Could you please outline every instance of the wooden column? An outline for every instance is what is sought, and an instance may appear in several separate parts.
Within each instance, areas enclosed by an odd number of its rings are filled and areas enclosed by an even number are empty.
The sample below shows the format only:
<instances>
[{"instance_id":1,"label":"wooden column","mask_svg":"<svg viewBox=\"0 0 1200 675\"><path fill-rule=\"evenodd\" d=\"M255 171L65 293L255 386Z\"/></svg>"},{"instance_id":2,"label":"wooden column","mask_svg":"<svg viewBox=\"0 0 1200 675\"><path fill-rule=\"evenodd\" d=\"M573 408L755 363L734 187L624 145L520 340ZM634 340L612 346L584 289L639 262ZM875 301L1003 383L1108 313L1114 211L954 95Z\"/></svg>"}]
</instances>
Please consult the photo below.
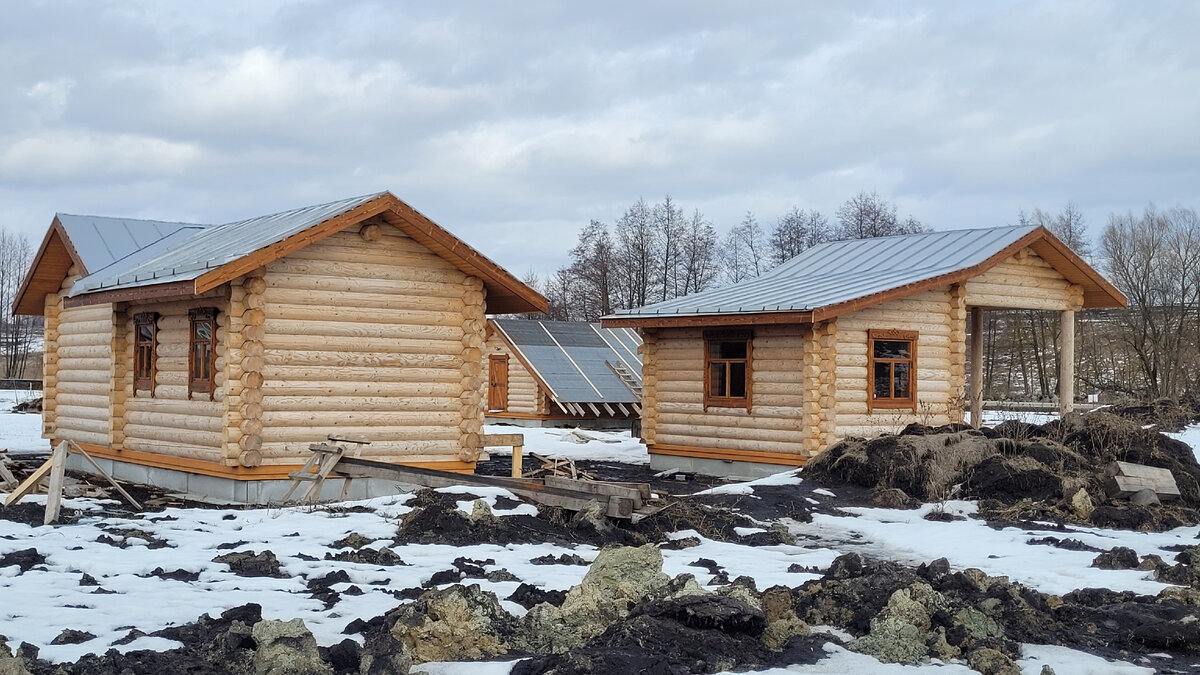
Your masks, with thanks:
<instances>
[{"instance_id":1,"label":"wooden column","mask_svg":"<svg viewBox=\"0 0 1200 675\"><path fill-rule=\"evenodd\" d=\"M1059 365L1059 409L1061 415L1071 412L1073 408L1074 390L1074 335L1075 331L1074 310L1065 310L1060 313L1061 328L1060 326Z\"/></svg>"},{"instance_id":2,"label":"wooden column","mask_svg":"<svg viewBox=\"0 0 1200 675\"><path fill-rule=\"evenodd\" d=\"M642 369L643 377L643 384L641 404L641 440L648 445L654 443L657 423L657 331L649 329L641 329L643 343L638 348L638 352L642 355L643 363Z\"/></svg>"},{"instance_id":3,"label":"wooden column","mask_svg":"<svg viewBox=\"0 0 1200 675\"><path fill-rule=\"evenodd\" d=\"M461 362L460 373L461 383L459 399L460 405L459 444L458 459L464 462L476 462L482 451L481 435L483 431L486 402L482 392L487 380L483 370L483 349L485 341L486 319L486 290L481 279L469 276L463 282L463 315L461 346Z\"/></svg>"},{"instance_id":4,"label":"wooden column","mask_svg":"<svg viewBox=\"0 0 1200 675\"><path fill-rule=\"evenodd\" d=\"M970 315L971 320L970 381L970 395L971 423L973 427L979 428L982 422L983 400L983 369L982 364L983 342L983 310L979 307L972 307Z\"/></svg>"}]
</instances>

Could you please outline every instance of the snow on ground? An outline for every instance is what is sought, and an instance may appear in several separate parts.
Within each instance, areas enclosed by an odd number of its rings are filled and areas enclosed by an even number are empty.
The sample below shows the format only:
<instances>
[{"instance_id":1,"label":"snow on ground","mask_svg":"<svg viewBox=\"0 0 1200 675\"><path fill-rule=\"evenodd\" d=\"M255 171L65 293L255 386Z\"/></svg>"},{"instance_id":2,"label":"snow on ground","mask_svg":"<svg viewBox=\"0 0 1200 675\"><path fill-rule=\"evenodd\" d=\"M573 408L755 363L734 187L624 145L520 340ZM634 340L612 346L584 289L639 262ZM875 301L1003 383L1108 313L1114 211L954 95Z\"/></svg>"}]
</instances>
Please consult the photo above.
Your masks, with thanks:
<instances>
[{"instance_id":1,"label":"snow on ground","mask_svg":"<svg viewBox=\"0 0 1200 675\"><path fill-rule=\"evenodd\" d=\"M49 452L49 442L42 438L42 419L40 414L22 413L10 413L11 408L17 404L41 396L41 391L7 390L0 390L0 449L6 449L15 452Z\"/></svg>"},{"instance_id":2,"label":"snow on ground","mask_svg":"<svg viewBox=\"0 0 1200 675\"><path fill-rule=\"evenodd\" d=\"M1006 421L1014 421L1032 424L1044 424L1059 418L1058 414L1028 411L996 410L984 410L982 416L983 426L994 427ZM968 420L971 414L967 413Z\"/></svg>"},{"instance_id":3,"label":"snow on ground","mask_svg":"<svg viewBox=\"0 0 1200 675\"><path fill-rule=\"evenodd\" d=\"M1200 532L1200 525L1156 533L1071 526L1067 532L1032 530L1010 527L995 531L982 520L971 519L943 522L924 520L924 515L937 508L965 516L975 512L978 506L972 502L950 501L942 505L928 504L914 510L847 508L843 510L856 515L842 517L815 513L811 524L791 523L791 529L796 535L809 536L828 545L841 541L853 551L916 565L945 556L955 569L977 568L993 576L1003 576L1046 593L1060 595L1080 588L1103 587L1154 595L1168 585L1152 580L1149 572L1134 570L1104 570L1090 567L1096 553L1084 551L1071 551L1046 545L1027 544L1027 540L1049 536L1077 539L1088 545L1107 550L1117 546L1129 547L1141 555L1156 554L1169 561L1176 554L1164 548L1173 545L1192 545Z\"/></svg>"},{"instance_id":4,"label":"snow on ground","mask_svg":"<svg viewBox=\"0 0 1200 675\"><path fill-rule=\"evenodd\" d=\"M1169 432L1165 434L1172 438L1182 441L1190 446L1196 456L1198 461L1200 461L1200 424L1194 424L1186 427L1181 432Z\"/></svg>"},{"instance_id":5,"label":"snow on ground","mask_svg":"<svg viewBox=\"0 0 1200 675\"><path fill-rule=\"evenodd\" d=\"M569 565L532 565L529 560L548 554L556 556L569 551L591 561L597 550L586 545L571 549L547 544L499 546L393 545L398 517L408 511L406 495L338 505L369 507L365 513L315 507L238 510L208 509L170 509L141 518L88 517L72 525L38 528L0 519L0 555L34 547L47 558L44 570L36 567L21 575L17 566L0 567L0 633L40 646L44 659L74 661L87 652L102 653L133 626L147 632L192 621L206 612L212 615L251 602L261 604L265 618L302 618L321 644L330 645L347 637L340 633L352 619L379 616L400 603L390 592L422 585L435 573L452 568L452 561L463 556L476 560L495 559L488 571L503 568L541 588L566 590L580 582L588 568ZM324 559L326 554L340 551L332 543L354 532L378 540L367 547L391 546L407 565L385 567ZM287 578L250 578L234 575L225 564L212 562L213 557L235 551L267 551L274 551ZM306 580L344 569L364 595L345 595L329 610L308 594ZM104 534L120 542L119 529L137 529L168 544L154 549L146 538L132 537L123 550L97 541ZM77 645L48 644L66 627L95 633L96 639ZM197 582L182 582L149 576L157 568L200 573ZM471 581L503 598L513 594L520 582ZM95 587L78 585L84 573L92 575L109 594L97 594ZM65 500L66 507L96 509L99 503L85 499ZM505 601L505 608L516 615L525 613L521 606ZM349 584L334 584L333 590L344 591Z\"/></svg>"},{"instance_id":6,"label":"snow on ground","mask_svg":"<svg viewBox=\"0 0 1200 675\"><path fill-rule=\"evenodd\" d=\"M628 431L606 431L575 429L543 428L525 428L506 425L485 425L484 434L522 433L525 438L524 452L559 459L608 461L632 464L649 464L649 455L645 445ZM511 455L511 448L487 448L490 454Z\"/></svg>"},{"instance_id":7,"label":"snow on ground","mask_svg":"<svg viewBox=\"0 0 1200 675\"><path fill-rule=\"evenodd\" d=\"M794 469L746 482L725 484L694 493L694 495L752 495L755 487L762 486L795 485L799 484L803 481L798 475L801 469Z\"/></svg>"}]
</instances>

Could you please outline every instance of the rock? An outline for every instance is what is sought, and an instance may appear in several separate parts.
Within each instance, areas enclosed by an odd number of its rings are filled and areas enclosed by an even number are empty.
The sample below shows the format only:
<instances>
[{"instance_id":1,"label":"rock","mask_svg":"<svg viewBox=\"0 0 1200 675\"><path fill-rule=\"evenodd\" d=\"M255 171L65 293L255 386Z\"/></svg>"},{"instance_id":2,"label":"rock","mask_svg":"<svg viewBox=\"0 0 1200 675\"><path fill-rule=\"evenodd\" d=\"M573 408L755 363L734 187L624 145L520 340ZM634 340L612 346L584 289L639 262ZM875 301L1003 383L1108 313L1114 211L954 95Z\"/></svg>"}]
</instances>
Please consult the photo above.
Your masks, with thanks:
<instances>
[{"instance_id":1,"label":"rock","mask_svg":"<svg viewBox=\"0 0 1200 675\"><path fill-rule=\"evenodd\" d=\"M572 529L586 531L602 535L614 530L614 526L607 516L604 508L599 502L588 502L585 507L577 512L570 520L569 525Z\"/></svg>"},{"instance_id":2,"label":"rock","mask_svg":"<svg viewBox=\"0 0 1200 675\"><path fill-rule=\"evenodd\" d=\"M1129 501L1133 504L1140 506L1156 505L1160 503L1157 493L1152 489L1146 488L1130 496Z\"/></svg>"},{"instance_id":3,"label":"rock","mask_svg":"<svg viewBox=\"0 0 1200 675\"><path fill-rule=\"evenodd\" d=\"M507 599L529 609L539 604L546 603L556 606L561 606L566 597L566 591L558 590L545 590L526 583L521 583L515 591Z\"/></svg>"},{"instance_id":4,"label":"rock","mask_svg":"<svg viewBox=\"0 0 1200 675\"><path fill-rule=\"evenodd\" d=\"M246 577L282 577L280 564L274 553L269 550L265 550L260 553L248 552L235 552L215 557L212 561L228 565L232 573Z\"/></svg>"},{"instance_id":5,"label":"rock","mask_svg":"<svg viewBox=\"0 0 1200 675\"><path fill-rule=\"evenodd\" d=\"M68 645L79 644L93 639L97 636L89 632L71 629L64 629L61 633L52 640L50 644L55 645Z\"/></svg>"},{"instance_id":6,"label":"rock","mask_svg":"<svg viewBox=\"0 0 1200 675\"><path fill-rule=\"evenodd\" d=\"M762 641L768 648L778 651L784 649L789 640L798 636L807 636L812 631L807 623L793 615L793 616L773 622L768 624L762 635Z\"/></svg>"},{"instance_id":7,"label":"rock","mask_svg":"<svg viewBox=\"0 0 1200 675\"><path fill-rule=\"evenodd\" d=\"M968 655L968 665L984 675L1021 675L1021 670L1008 656L998 649L990 648L980 648Z\"/></svg>"},{"instance_id":8,"label":"rock","mask_svg":"<svg viewBox=\"0 0 1200 675\"><path fill-rule=\"evenodd\" d=\"M406 566L407 564L391 549L385 546L378 549L366 547L347 551L343 550L336 553L325 553L325 559L330 560L380 566Z\"/></svg>"},{"instance_id":9,"label":"rock","mask_svg":"<svg viewBox=\"0 0 1200 675\"><path fill-rule=\"evenodd\" d=\"M1086 489L1080 488L1072 493L1067 500L1067 508L1076 516L1081 519L1086 520L1089 518L1095 507L1090 495Z\"/></svg>"},{"instance_id":10,"label":"rock","mask_svg":"<svg viewBox=\"0 0 1200 675\"><path fill-rule=\"evenodd\" d=\"M473 523L486 523L497 519L487 502L482 499L478 499L473 502L472 511L466 518Z\"/></svg>"},{"instance_id":11,"label":"rock","mask_svg":"<svg viewBox=\"0 0 1200 675\"><path fill-rule=\"evenodd\" d=\"M659 601L639 603L631 612L630 616L646 616L669 619L688 627L703 630L715 630L728 634L745 634L753 636L761 635L767 624L765 615L762 610L731 597L712 594L690 595Z\"/></svg>"},{"instance_id":12,"label":"rock","mask_svg":"<svg viewBox=\"0 0 1200 675\"><path fill-rule=\"evenodd\" d=\"M589 566L591 563L576 554L566 554L564 553L556 557L550 554L548 554L531 559L530 563L534 565L566 565Z\"/></svg>"},{"instance_id":13,"label":"rock","mask_svg":"<svg viewBox=\"0 0 1200 675\"><path fill-rule=\"evenodd\" d=\"M570 589L560 608L545 604L537 605L526 614L515 642L522 649L538 653L558 653L581 647L590 639L601 634L615 621L627 615L631 607L654 589L666 585L670 579L662 572L662 554L653 544L639 547L612 548L601 551L580 584Z\"/></svg>"},{"instance_id":14,"label":"rock","mask_svg":"<svg viewBox=\"0 0 1200 675\"><path fill-rule=\"evenodd\" d=\"M1039 675L1057 675L1053 668L1047 664L1042 666L1041 670Z\"/></svg>"},{"instance_id":15,"label":"rock","mask_svg":"<svg viewBox=\"0 0 1200 675\"><path fill-rule=\"evenodd\" d=\"M345 548L360 549L376 540L366 537L358 533L353 532L345 537L332 543L331 547L340 549Z\"/></svg>"},{"instance_id":16,"label":"rock","mask_svg":"<svg viewBox=\"0 0 1200 675\"><path fill-rule=\"evenodd\" d=\"M1101 553L1093 560L1091 566L1096 568L1112 570L1135 569L1139 566L1140 562L1137 553L1132 549L1125 547L1116 547L1107 552Z\"/></svg>"},{"instance_id":17,"label":"rock","mask_svg":"<svg viewBox=\"0 0 1200 675\"><path fill-rule=\"evenodd\" d=\"M333 674L332 668L322 660L315 639L301 619L294 619L289 621L265 620L255 623L250 634L257 645L253 657L253 667L255 675L310 675Z\"/></svg>"},{"instance_id":18,"label":"rock","mask_svg":"<svg viewBox=\"0 0 1200 675\"><path fill-rule=\"evenodd\" d=\"M392 637L407 648L414 662L480 660L509 652L508 636L512 634L516 626L516 620L503 609L493 593L483 591L475 584L468 586L457 585L424 593L415 602L399 607L388 615L395 621L391 628Z\"/></svg>"},{"instance_id":19,"label":"rock","mask_svg":"<svg viewBox=\"0 0 1200 675\"><path fill-rule=\"evenodd\" d=\"M671 540L661 545L661 548L667 550L682 550L694 547L699 546L701 542L698 537L690 536Z\"/></svg>"},{"instance_id":20,"label":"rock","mask_svg":"<svg viewBox=\"0 0 1200 675\"><path fill-rule=\"evenodd\" d=\"M918 582L894 592L881 612L871 620L869 633L851 643L850 649L873 656L886 663L917 664L929 657L926 632L931 628L931 609L941 609L946 601L926 583Z\"/></svg>"}]
</instances>

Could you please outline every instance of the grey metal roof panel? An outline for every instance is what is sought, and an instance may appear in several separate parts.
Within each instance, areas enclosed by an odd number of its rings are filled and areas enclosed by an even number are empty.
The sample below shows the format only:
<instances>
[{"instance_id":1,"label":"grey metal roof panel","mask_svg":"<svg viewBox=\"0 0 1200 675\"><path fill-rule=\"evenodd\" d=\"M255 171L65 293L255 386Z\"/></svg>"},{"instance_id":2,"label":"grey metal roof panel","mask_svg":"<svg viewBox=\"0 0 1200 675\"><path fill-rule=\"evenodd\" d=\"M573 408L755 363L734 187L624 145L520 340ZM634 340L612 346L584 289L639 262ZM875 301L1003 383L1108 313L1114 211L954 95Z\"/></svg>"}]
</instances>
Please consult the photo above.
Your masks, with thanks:
<instances>
[{"instance_id":1,"label":"grey metal roof panel","mask_svg":"<svg viewBox=\"0 0 1200 675\"><path fill-rule=\"evenodd\" d=\"M610 317L677 316L799 311L808 311L853 300L971 267L981 263L1036 229L1033 225L923 233L910 235L830 242L813 247L761 276L731 285L616 313Z\"/></svg>"},{"instance_id":2,"label":"grey metal roof panel","mask_svg":"<svg viewBox=\"0 0 1200 675\"><path fill-rule=\"evenodd\" d=\"M151 257L138 256L127 264L113 265L99 273L91 274L75 284L71 296L92 292L196 279L207 271L234 261L356 207L385 193L375 193L220 225L204 227L185 239L158 251Z\"/></svg>"},{"instance_id":3,"label":"grey metal roof panel","mask_svg":"<svg viewBox=\"0 0 1200 675\"><path fill-rule=\"evenodd\" d=\"M208 226L189 223L80 215L60 213L55 215L63 227L72 246L79 255L89 274L93 274L165 238L183 232L194 233Z\"/></svg>"},{"instance_id":4,"label":"grey metal roof panel","mask_svg":"<svg viewBox=\"0 0 1200 675\"><path fill-rule=\"evenodd\" d=\"M575 403L638 403L641 399L629 389L608 364L622 363L641 383L641 363L636 354L640 339L634 331L623 329L602 329L591 323L504 319L494 319L495 323L513 347L534 370L559 401Z\"/></svg>"}]
</instances>

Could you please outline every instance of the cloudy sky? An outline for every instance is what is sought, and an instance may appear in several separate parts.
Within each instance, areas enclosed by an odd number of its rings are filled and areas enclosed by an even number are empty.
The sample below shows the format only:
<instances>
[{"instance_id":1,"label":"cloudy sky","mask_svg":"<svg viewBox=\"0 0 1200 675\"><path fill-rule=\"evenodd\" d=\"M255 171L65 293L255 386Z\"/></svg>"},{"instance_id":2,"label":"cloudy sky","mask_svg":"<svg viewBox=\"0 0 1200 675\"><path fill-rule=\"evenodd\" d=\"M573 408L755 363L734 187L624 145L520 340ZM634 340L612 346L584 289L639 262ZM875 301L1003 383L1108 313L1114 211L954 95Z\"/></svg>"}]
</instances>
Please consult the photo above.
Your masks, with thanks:
<instances>
[{"instance_id":1,"label":"cloudy sky","mask_svg":"<svg viewBox=\"0 0 1200 675\"><path fill-rule=\"evenodd\" d=\"M140 1L6 1L0 29L0 225L39 240L56 211L216 223L387 189L517 273L551 271L563 262L579 228L593 218L612 223L638 196L653 201L668 193L688 211L699 209L723 230L752 210L766 226L793 205L830 213L857 190L873 190L937 230L1011 223L1020 208L1054 210L1074 201L1098 234L1110 212L1180 204L1200 209L1200 2L1078 2L604 2Z\"/></svg>"}]
</instances>

